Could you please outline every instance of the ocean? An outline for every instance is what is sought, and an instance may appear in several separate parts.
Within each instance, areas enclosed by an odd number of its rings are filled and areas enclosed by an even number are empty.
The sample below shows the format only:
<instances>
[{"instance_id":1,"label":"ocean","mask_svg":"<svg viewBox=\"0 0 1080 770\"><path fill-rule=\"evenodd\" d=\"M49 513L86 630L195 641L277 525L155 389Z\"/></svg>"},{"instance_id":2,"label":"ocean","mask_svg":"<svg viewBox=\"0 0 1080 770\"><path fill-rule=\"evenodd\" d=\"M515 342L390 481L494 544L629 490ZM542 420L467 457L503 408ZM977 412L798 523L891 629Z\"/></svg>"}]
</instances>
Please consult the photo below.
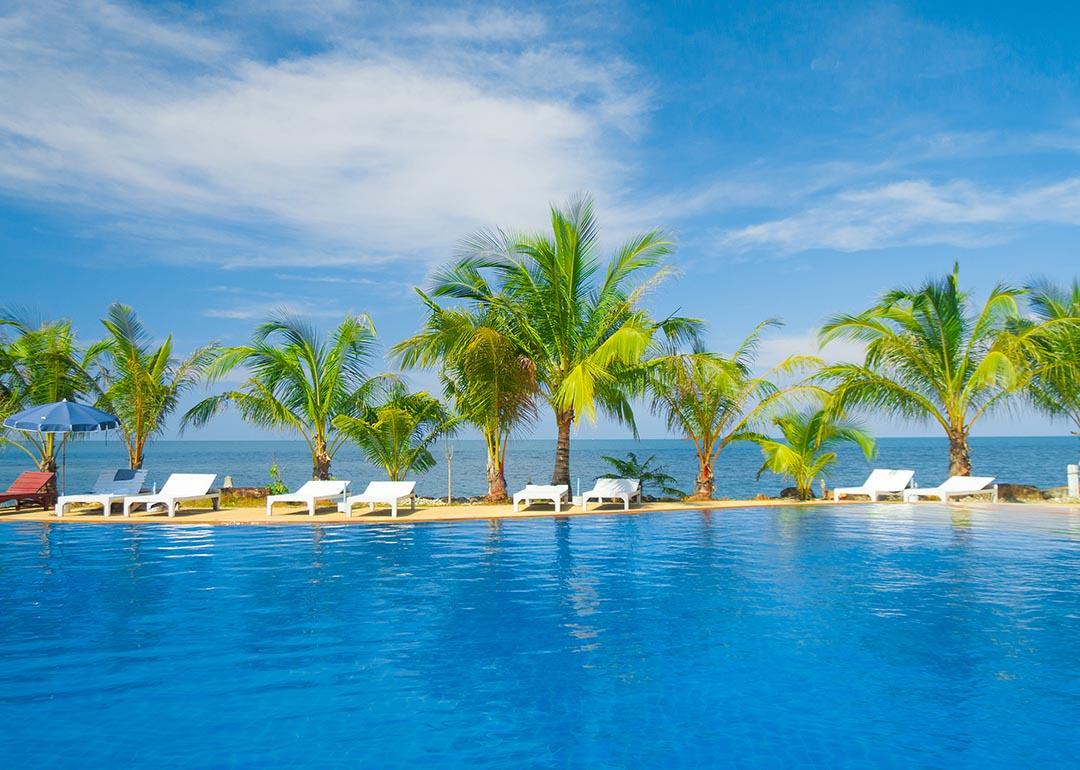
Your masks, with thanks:
<instances>
[{"instance_id":1,"label":"ocean","mask_svg":"<svg viewBox=\"0 0 1080 770\"><path fill-rule=\"evenodd\" d=\"M235 486L263 486L269 481L269 465L276 462L287 485L294 488L310 477L311 465L304 442L287 440L234 441L162 440L149 445L144 466L150 470L149 483L160 485L171 472L217 473L219 485L227 475ZM1029 484L1041 487L1065 486L1067 464L1080 462L1080 438L1062 437L973 437L972 456L975 474L995 476L999 482ZM631 451L641 459L653 456L684 491L691 491L697 468L692 443L675 439L621 440L578 439L571 442L571 472L575 491L589 489L595 477L608 471L603 455L623 457ZM945 479L947 472L947 441L943 438L879 438L878 455L870 464L853 448L844 448L829 480L830 485L854 485L862 482L872 466L914 469L919 486L934 486ZM723 451L716 469L716 498L748 499L760 494L775 496L788 483L769 473L755 478L762 461L760 452L753 444L734 445ZM127 467L125 447L116 436L85 439L71 443L67 451L66 488L69 492L86 491L103 468ZM511 492L529 483L548 483L552 472L554 440L523 439L512 442L508 455L507 481ZM480 440L453 440L452 491L454 496L482 495L486 492L484 447ZM384 472L362 461L356 449L346 445L335 459L332 470L335 478L350 479L358 490L370 480L385 478ZM441 445L435 448L436 467L416 477L418 495L446 496L448 487L447 466ZM0 451L0 490L21 471L32 468L24 453L8 446Z\"/></svg>"}]
</instances>

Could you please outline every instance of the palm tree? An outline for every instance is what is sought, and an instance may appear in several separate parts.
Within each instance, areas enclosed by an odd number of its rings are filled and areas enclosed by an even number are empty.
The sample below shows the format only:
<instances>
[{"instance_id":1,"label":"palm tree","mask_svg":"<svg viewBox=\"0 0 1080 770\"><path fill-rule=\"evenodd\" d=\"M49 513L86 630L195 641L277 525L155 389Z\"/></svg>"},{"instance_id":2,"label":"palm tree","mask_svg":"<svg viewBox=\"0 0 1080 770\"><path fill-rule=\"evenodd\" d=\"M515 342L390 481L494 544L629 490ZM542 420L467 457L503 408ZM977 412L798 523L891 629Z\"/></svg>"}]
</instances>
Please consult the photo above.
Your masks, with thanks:
<instances>
[{"instance_id":1,"label":"palm tree","mask_svg":"<svg viewBox=\"0 0 1080 770\"><path fill-rule=\"evenodd\" d=\"M201 381L205 369L215 354L216 344L200 347L184 359L176 359L172 353L172 337L168 337L157 347L152 346L150 334L130 306L114 303L108 307L106 318L102 320L109 336L90 347L86 355L86 365L95 368L101 394L100 405L117 416L120 421L120 431L127 448L131 470L142 468L146 443L164 429L166 419L175 409L181 396Z\"/></svg>"},{"instance_id":2,"label":"palm tree","mask_svg":"<svg viewBox=\"0 0 1080 770\"><path fill-rule=\"evenodd\" d=\"M686 497L686 493L674 486L677 482L676 478L667 473L665 468L660 465L654 465L656 458L654 454L643 460L639 460L636 453L628 452L625 458L620 458L605 455L600 457L614 470L595 478L635 479L639 481L643 493L650 486L654 487L665 497L682 499Z\"/></svg>"},{"instance_id":3,"label":"palm tree","mask_svg":"<svg viewBox=\"0 0 1080 770\"><path fill-rule=\"evenodd\" d=\"M833 402L835 410L872 409L908 420L932 420L941 426L949 441L950 475L970 475L971 467L968 439L973 425L985 414L1002 405L1025 386L1029 370L1022 354L1024 338L1037 334L1038 324L1015 333L1019 314L1017 300L1023 289L998 284L976 312L968 294L960 290L957 265L951 274L916 287L891 290L876 305L856 315L838 315L827 322L819 334L823 344L839 338L866 344L865 362L835 364L822 370L821 379L834 385Z\"/></svg>"},{"instance_id":4,"label":"palm tree","mask_svg":"<svg viewBox=\"0 0 1080 770\"><path fill-rule=\"evenodd\" d=\"M813 497L812 484L818 477L824 477L837 459L836 447L844 443L855 443L867 459L873 458L875 450L874 440L865 429L854 423L837 419L833 411L818 407L805 410L788 412L774 418L774 423L784 439L761 438L757 440L765 460L758 474L758 478L766 470L792 479L799 499L806 500Z\"/></svg>"},{"instance_id":5,"label":"palm tree","mask_svg":"<svg viewBox=\"0 0 1080 770\"><path fill-rule=\"evenodd\" d=\"M425 392L409 392L405 385L395 377L388 376L373 380L363 400L369 402L376 398L375 392L382 390L382 397L374 404L369 403L359 416L341 414L332 421L341 434L356 444L367 461L383 467L391 481L403 481L409 472L421 473L433 467L436 461L429 449L439 438L453 432L461 418L451 415L442 403Z\"/></svg>"},{"instance_id":6,"label":"palm tree","mask_svg":"<svg viewBox=\"0 0 1080 770\"><path fill-rule=\"evenodd\" d=\"M1041 325L1041 333L1029 335L1029 353L1034 373L1029 386L1029 394L1035 406L1047 414L1066 416L1073 422L1076 434L1080 436L1080 282L1074 280L1070 289L1063 289L1045 281L1036 282L1029 287L1029 303L1035 322Z\"/></svg>"},{"instance_id":7,"label":"palm tree","mask_svg":"<svg viewBox=\"0 0 1080 770\"><path fill-rule=\"evenodd\" d=\"M554 412L558 435L552 483L570 485L570 436L572 425L583 417L594 420L597 408L634 429L633 413L629 400L632 369L639 365L658 329L670 335L688 335L697 328L694 322L675 316L656 323L642 307L645 293L673 272L660 264L671 249L671 243L657 229L632 237L604 263L599 254L598 230L590 198L574 199L565 209L551 208L551 234L511 234L500 231L483 231L464 241L458 262L436 273L433 295L466 300L479 311L490 311L498 317L498 328L533 365L540 394Z\"/></svg>"},{"instance_id":8,"label":"palm tree","mask_svg":"<svg viewBox=\"0 0 1080 770\"><path fill-rule=\"evenodd\" d=\"M34 405L45 404L67 399L73 401L80 397L94 392L94 384L83 365L82 354L69 320L43 321L26 318L12 313L5 313L0 319L0 326L14 330L17 336L0 344L0 421L16 412ZM55 434L21 433L0 435L0 441L15 447L26 454L41 471L55 472L57 468L57 455L61 442Z\"/></svg>"},{"instance_id":9,"label":"palm tree","mask_svg":"<svg viewBox=\"0 0 1080 770\"><path fill-rule=\"evenodd\" d=\"M507 500L505 472L507 450L512 430L535 419L537 386L534 365L497 326L499 316L491 310L443 308L417 289L429 312L424 330L394 346L393 350L405 368L439 366L445 397L454 403L457 414L480 431L485 444L487 459L487 501L496 502Z\"/></svg>"},{"instance_id":10,"label":"palm tree","mask_svg":"<svg viewBox=\"0 0 1080 770\"><path fill-rule=\"evenodd\" d=\"M329 479L332 460L345 438L334 427L334 418L358 409L358 394L368 381L365 372L374 347L375 329L367 315L347 316L327 340L306 321L281 311L256 329L249 345L221 348L206 371L210 379L217 379L239 366L245 367L251 374L242 387L206 398L190 409L184 417L183 425L202 426L228 405L234 406L245 420L261 427L297 432L305 441L312 457L313 479Z\"/></svg>"},{"instance_id":11,"label":"palm tree","mask_svg":"<svg viewBox=\"0 0 1080 770\"><path fill-rule=\"evenodd\" d=\"M754 373L761 333L766 328L781 325L778 321L771 319L758 324L729 357L706 353L698 346L692 353L681 353L675 348L653 358L647 368L647 387L650 394L652 411L665 419L669 430L693 442L699 465L693 499L711 499L715 490L715 468L721 452L730 444L740 441L757 441L770 413L783 401L813 388L804 385L780 386L774 381L779 377L820 364L819 359L809 356L792 356L763 373Z\"/></svg>"}]
</instances>

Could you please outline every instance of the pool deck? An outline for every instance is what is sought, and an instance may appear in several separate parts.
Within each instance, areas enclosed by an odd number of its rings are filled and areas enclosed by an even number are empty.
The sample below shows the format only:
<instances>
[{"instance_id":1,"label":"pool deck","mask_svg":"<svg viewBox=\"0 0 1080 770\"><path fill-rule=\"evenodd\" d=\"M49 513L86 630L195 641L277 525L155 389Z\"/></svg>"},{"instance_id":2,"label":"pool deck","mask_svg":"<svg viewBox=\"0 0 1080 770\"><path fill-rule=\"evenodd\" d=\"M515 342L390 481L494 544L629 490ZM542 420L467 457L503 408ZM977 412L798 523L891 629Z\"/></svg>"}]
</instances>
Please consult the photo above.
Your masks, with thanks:
<instances>
[{"instance_id":1,"label":"pool deck","mask_svg":"<svg viewBox=\"0 0 1080 770\"><path fill-rule=\"evenodd\" d=\"M275 506L273 517L267 517L264 505L232 506L214 512L208 504L196 503L188 506L171 518L160 510L150 513L139 511L126 518L118 512L106 517L100 513L100 508L82 511L71 508L61 519L50 509L31 508L16 512L13 508L0 509L0 522L19 522L206 525L276 525L324 523L344 524L405 523L517 519L559 516L573 516L626 513L621 503L592 506L587 512L577 505L556 513L551 504L538 503L514 513L511 504L427 506L412 511L406 506L400 509L398 518L391 517L389 508L377 508L373 513L358 505L350 519L329 505L319 508L313 518L300 506ZM837 503L827 500L802 502L790 500L769 499L765 500L725 500L682 502L649 502L632 505L628 513L712 510L735 508L756 508L833 505L867 505L866 500L847 500ZM1043 501L1037 507L1075 514L1080 512L1080 506ZM1031 503L996 503L993 508L1034 508ZM969 508L988 508L990 503L971 501L950 504ZM903 504L894 501L877 504Z\"/></svg>"}]
</instances>

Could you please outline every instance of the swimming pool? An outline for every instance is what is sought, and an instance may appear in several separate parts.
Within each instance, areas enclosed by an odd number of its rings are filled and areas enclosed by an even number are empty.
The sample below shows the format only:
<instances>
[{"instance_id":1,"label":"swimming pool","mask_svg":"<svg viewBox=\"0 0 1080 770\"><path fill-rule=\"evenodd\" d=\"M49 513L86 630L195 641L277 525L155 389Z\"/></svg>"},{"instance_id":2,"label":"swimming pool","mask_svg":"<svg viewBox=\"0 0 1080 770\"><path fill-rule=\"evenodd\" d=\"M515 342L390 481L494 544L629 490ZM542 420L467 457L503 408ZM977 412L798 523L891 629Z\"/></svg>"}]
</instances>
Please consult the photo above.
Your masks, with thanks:
<instances>
[{"instance_id":1,"label":"swimming pool","mask_svg":"<svg viewBox=\"0 0 1080 770\"><path fill-rule=\"evenodd\" d=\"M999 766L1076 763L1080 744L1080 516L1024 510L1023 514L870 505L858 508L762 509L415 525L232 527L6 523L0 530L0 766L249 767L653 767L731 765Z\"/></svg>"}]
</instances>

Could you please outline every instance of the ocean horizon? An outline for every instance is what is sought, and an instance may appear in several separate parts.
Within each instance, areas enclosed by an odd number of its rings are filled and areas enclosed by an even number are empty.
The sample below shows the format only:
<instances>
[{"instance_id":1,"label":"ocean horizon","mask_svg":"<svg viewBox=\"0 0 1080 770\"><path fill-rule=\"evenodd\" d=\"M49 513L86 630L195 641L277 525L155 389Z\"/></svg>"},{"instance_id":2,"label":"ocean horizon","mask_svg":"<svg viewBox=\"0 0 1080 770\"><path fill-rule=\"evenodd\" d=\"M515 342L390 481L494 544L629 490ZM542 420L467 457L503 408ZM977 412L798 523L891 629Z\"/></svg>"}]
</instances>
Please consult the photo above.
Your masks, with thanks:
<instances>
[{"instance_id":1,"label":"ocean horizon","mask_svg":"<svg viewBox=\"0 0 1080 770\"><path fill-rule=\"evenodd\" d=\"M286 484L293 489L311 477L311 463L304 441L284 439L222 440L180 440L153 441L146 451L144 467L149 470L148 483L160 486L171 472L217 473L217 486L230 476L233 486L266 486L271 464L276 463ZM994 476L999 483L1029 484L1043 488L1066 485L1066 465L1080 462L1080 439L1072 436L986 437L971 438L973 474ZM624 457L633 451L641 460L655 455L655 463L675 478L680 489L691 492L698 465L691 441L672 439L575 439L571 445L571 477L575 492L590 488L594 478L611 470L602 456ZM854 447L840 447L839 460L829 478L829 486L860 484L873 466L914 469L919 486L934 486L948 477L948 441L938 437L879 437L877 456L868 463ZM748 443L725 448L716 466L716 498L750 499L760 494L775 496L789 483L768 472L756 477L762 461L759 449ZM128 466L124 444L116 437L96 438L73 442L68 446L65 485L69 493L88 489L102 469ZM507 483L511 492L529 483L548 483L552 472L555 439L517 439L510 443L507 459ZM453 448L451 489L454 497L482 496L486 491L485 454L481 439L456 439L450 442ZM347 445L336 455L331 474L359 486L386 477L383 470L363 461L355 449ZM437 465L425 473L412 475L421 497L445 497L448 491L447 466L442 443L433 449ZM31 465L26 455L11 446L0 449L0 483L6 483Z\"/></svg>"}]
</instances>

